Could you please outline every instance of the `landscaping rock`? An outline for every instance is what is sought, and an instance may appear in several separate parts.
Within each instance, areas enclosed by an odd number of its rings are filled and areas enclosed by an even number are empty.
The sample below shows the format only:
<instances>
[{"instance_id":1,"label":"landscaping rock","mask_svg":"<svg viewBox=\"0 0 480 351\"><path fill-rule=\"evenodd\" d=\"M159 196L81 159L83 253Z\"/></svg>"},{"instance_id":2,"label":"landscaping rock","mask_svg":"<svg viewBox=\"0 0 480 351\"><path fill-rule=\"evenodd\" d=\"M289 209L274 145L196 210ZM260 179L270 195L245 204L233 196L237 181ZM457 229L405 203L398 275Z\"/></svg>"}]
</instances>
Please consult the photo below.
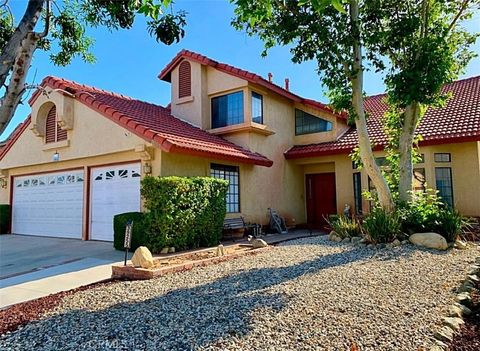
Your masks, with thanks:
<instances>
[{"instance_id":1,"label":"landscaping rock","mask_svg":"<svg viewBox=\"0 0 480 351\"><path fill-rule=\"evenodd\" d=\"M457 240L454 245L454 248L461 250L464 250L468 248L468 247L467 243L463 242L464 241Z\"/></svg>"},{"instance_id":2,"label":"landscaping rock","mask_svg":"<svg viewBox=\"0 0 480 351\"><path fill-rule=\"evenodd\" d=\"M362 239L361 237L352 237L351 240L352 243L355 244L359 243Z\"/></svg>"},{"instance_id":3,"label":"landscaping rock","mask_svg":"<svg viewBox=\"0 0 480 351\"><path fill-rule=\"evenodd\" d=\"M169 248L168 247L164 247L164 249L163 247L160 253L163 254L167 254L169 252Z\"/></svg>"},{"instance_id":4,"label":"landscaping rock","mask_svg":"<svg viewBox=\"0 0 480 351\"><path fill-rule=\"evenodd\" d=\"M397 247L401 245L402 243L401 244L400 240L396 239L392 242L392 245L393 247Z\"/></svg>"},{"instance_id":5,"label":"landscaping rock","mask_svg":"<svg viewBox=\"0 0 480 351\"><path fill-rule=\"evenodd\" d=\"M460 329L461 325L465 324L464 323L464 322L461 318L455 317L445 317L443 320L443 324L448 327L456 331Z\"/></svg>"},{"instance_id":6,"label":"landscaping rock","mask_svg":"<svg viewBox=\"0 0 480 351\"><path fill-rule=\"evenodd\" d=\"M415 233L409 237L409 241L414 245L428 248L440 250L444 250L448 249L448 244L443 236L439 234L435 233Z\"/></svg>"},{"instance_id":7,"label":"landscaping rock","mask_svg":"<svg viewBox=\"0 0 480 351\"><path fill-rule=\"evenodd\" d=\"M131 260L133 266L138 267L145 268L147 269L153 267L153 258L151 253L147 247L141 246L135 250L135 251L133 256Z\"/></svg>"},{"instance_id":8,"label":"landscaping rock","mask_svg":"<svg viewBox=\"0 0 480 351\"><path fill-rule=\"evenodd\" d=\"M342 239L335 231L331 231L328 237L329 240L332 241L337 242L341 242L342 240Z\"/></svg>"},{"instance_id":9,"label":"landscaping rock","mask_svg":"<svg viewBox=\"0 0 480 351\"><path fill-rule=\"evenodd\" d=\"M348 243L351 242L350 238L347 237L345 238L340 242L344 243Z\"/></svg>"},{"instance_id":10,"label":"landscaping rock","mask_svg":"<svg viewBox=\"0 0 480 351\"><path fill-rule=\"evenodd\" d=\"M473 284L470 282L469 281L465 281L458 289L458 292L461 293L467 293L471 292L474 288Z\"/></svg>"},{"instance_id":11,"label":"landscaping rock","mask_svg":"<svg viewBox=\"0 0 480 351\"><path fill-rule=\"evenodd\" d=\"M217 246L217 248L216 255L220 257L220 256L224 256L224 246L221 244Z\"/></svg>"},{"instance_id":12,"label":"landscaping rock","mask_svg":"<svg viewBox=\"0 0 480 351\"><path fill-rule=\"evenodd\" d=\"M168 249L168 253L175 253L175 247L171 247Z\"/></svg>"},{"instance_id":13,"label":"landscaping rock","mask_svg":"<svg viewBox=\"0 0 480 351\"><path fill-rule=\"evenodd\" d=\"M444 326L436 332L434 333L434 337L439 340L443 342L448 342L452 341L454 332L452 329L446 326Z\"/></svg>"},{"instance_id":14,"label":"landscaping rock","mask_svg":"<svg viewBox=\"0 0 480 351\"><path fill-rule=\"evenodd\" d=\"M466 306L470 305L472 300L470 294L467 292L463 292L459 294L457 294L456 299L459 303Z\"/></svg>"},{"instance_id":15,"label":"landscaping rock","mask_svg":"<svg viewBox=\"0 0 480 351\"><path fill-rule=\"evenodd\" d=\"M264 240L260 239L253 239L251 242L252 245L254 249L263 248L263 247L267 247L268 245Z\"/></svg>"},{"instance_id":16,"label":"landscaping rock","mask_svg":"<svg viewBox=\"0 0 480 351\"><path fill-rule=\"evenodd\" d=\"M471 314L471 310L467 307L463 305L459 304L453 304L455 305L451 305L448 310L448 316L453 317L459 317L466 316L470 314Z\"/></svg>"}]
</instances>

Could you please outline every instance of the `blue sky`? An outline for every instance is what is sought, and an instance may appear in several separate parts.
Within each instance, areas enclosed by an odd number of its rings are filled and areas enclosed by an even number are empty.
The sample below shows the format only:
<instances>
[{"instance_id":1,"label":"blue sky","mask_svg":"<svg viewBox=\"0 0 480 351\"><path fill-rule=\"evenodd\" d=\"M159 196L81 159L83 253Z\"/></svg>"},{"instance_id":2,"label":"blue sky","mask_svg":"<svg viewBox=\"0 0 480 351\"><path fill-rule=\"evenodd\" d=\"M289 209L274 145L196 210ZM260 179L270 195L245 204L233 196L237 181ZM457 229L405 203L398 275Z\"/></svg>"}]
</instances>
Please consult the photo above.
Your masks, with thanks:
<instances>
[{"instance_id":1,"label":"blue sky","mask_svg":"<svg viewBox=\"0 0 480 351\"><path fill-rule=\"evenodd\" d=\"M39 83L46 75L53 75L120 93L143 100L163 105L169 104L170 96L170 85L157 79L157 75L166 64L183 48L198 52L218 61L224 62L256 73L266 77L270 71L276 83L282 85L285 78L290 78L290 90L305 97L327 102L315 70L316 66L314 62L295 64L291 62L288 48L273 48L265 59L260 56L263 46L262 42L235 30L229 25L233 15L233 7L227 0L178 0L174 8L188 11L187 19L186 36L180 43L169 46L157 43L147 34L145 22L138 19L133 29L110 32L104 29L90 29L88 34L96 40L92 51L97 59L95 64L87 64L78 59L66 67L57 67L50 63L47 53L37 51L28 78L28 83ZM367 94L382 93L384 88L380 77L369 73L364 81ZM0 138L4 139L30 112L30 107L26 104L19 107L12 121ZM27 0L14 0L9 3L16 18L21 16L26 6ZM480 58L476 58L469 65L463 77L480 75ZM480 31L480 13L467 26L473 30ZM473 47L476 52L480 53L480 41Z\"/></svg>"}]
</instances>

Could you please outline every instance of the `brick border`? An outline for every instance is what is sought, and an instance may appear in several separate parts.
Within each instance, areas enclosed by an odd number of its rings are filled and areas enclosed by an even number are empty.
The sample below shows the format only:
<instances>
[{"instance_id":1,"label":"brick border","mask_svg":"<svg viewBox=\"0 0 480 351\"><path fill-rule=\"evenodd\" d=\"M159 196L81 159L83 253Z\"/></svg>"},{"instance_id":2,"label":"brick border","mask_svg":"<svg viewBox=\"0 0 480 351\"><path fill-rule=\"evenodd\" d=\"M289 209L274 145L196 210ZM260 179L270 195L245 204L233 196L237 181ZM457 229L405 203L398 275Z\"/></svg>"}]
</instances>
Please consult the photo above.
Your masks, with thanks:
<instances>
[{"instance_id":1,"label":"brick border","mask_svg":"<svg viewBox=\"0 0 480 351\"><path fill-rule=\"evenodd\" d=\"M246 251L224 255L224 256L213 257L190 262L183 263L161 268L151 269L137 268L130 265L125 266L113 265L112 268L112 279L143 280L151 279L172 273L188 271L196 267L202 267L236 259L241 257L254 255L273 249L272 245L263 248L253 249ZM243 244L233 245L236 246L248 246ZM184 255L191 255L192 251ZM181 257L183 255L179 255L175 257ZM163 258L158 258L155 260L160 260Z\"/></svg>"}]
</instances>

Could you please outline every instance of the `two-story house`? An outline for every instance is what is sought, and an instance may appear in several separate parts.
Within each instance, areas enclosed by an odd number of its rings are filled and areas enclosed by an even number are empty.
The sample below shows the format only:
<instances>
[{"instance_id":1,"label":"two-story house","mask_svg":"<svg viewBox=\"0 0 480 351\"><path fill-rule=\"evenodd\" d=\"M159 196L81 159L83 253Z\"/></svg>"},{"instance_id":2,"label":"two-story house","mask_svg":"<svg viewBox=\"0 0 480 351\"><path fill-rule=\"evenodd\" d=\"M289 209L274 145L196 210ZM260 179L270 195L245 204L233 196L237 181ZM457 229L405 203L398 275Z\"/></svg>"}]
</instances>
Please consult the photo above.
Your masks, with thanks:
<instances>
[{"instance_id":1,"label":"two-story house","mask_svg":"<svg viewBox=\"0 0 480 351\"><path fill-rule=\"evenodd\" d=\"M55 77L46 77L30 100L31 114L12 134L6 143L0 147L0 203L12 204L12 233L100 240L113 240L112 217L118 213L141 210L140 179L147 175L211 176L227 179L230 183L227 199L228 216L244 216L247 221L267 224L269 207L301 224L321 225L329 214L341 212L348 203L356 214L367 212L370 204L360 194L371 187L365 172L354 168L348 155L357 144L356 129L347 124L347 115L334 112L325 104L298 96L289 90L288 85L281 87L262 77L183 49L161 72L158 78L171 84L171 103L164 107ZM445 89L453 93L446 107L428 110L419 128L423 138L420 151L424 160L415 166L416 189L420 190L428 187L438 189L443 199L466 215L480 216L480 76L449 84ZM366 108L370 115L369 129L381 163L385 140L380 121L386 109L383 95L367 98Z\"/></svg>"}]
</instances>

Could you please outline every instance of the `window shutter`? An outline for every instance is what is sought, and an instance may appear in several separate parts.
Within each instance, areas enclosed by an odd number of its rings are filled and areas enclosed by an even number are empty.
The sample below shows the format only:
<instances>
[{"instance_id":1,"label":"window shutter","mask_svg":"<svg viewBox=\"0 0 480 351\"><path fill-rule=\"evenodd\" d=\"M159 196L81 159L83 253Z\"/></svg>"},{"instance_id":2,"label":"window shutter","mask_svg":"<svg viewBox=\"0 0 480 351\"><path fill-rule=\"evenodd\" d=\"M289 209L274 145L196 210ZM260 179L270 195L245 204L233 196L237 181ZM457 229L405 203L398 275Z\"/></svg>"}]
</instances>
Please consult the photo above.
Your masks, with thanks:
<instances>
[{"instance_id":1,"label":"window shutter","mask_svg":"<svg viewBox=\"0 0 480 351\"><path fill-rule=\"evenodd\" d=\"M55 106L53 106L48 113L46 120L45 137L45 142L47 143L51 143L56 141L56 110Z\"/></svg>"},{"instance_id":2,"label":"window shutter","mask_svg":"<svg viewBox=\"0 0 480 351\"><path fill-rule=\"evenodd\" d=\"M67 130L61 129L61 128L57 122L57 141L67 140Z\"/></svg>"},{"instance_id":3,"label":"window shutter","mask_svg":"<svg viewBox=\"0 0 480 351\"><path fill-rule=\"evenodd\" d=\"M179 67L179 98L190 96L191 96L191 66L189 62L187 61L182 61Z\"/></svg>"}]
</instances>

